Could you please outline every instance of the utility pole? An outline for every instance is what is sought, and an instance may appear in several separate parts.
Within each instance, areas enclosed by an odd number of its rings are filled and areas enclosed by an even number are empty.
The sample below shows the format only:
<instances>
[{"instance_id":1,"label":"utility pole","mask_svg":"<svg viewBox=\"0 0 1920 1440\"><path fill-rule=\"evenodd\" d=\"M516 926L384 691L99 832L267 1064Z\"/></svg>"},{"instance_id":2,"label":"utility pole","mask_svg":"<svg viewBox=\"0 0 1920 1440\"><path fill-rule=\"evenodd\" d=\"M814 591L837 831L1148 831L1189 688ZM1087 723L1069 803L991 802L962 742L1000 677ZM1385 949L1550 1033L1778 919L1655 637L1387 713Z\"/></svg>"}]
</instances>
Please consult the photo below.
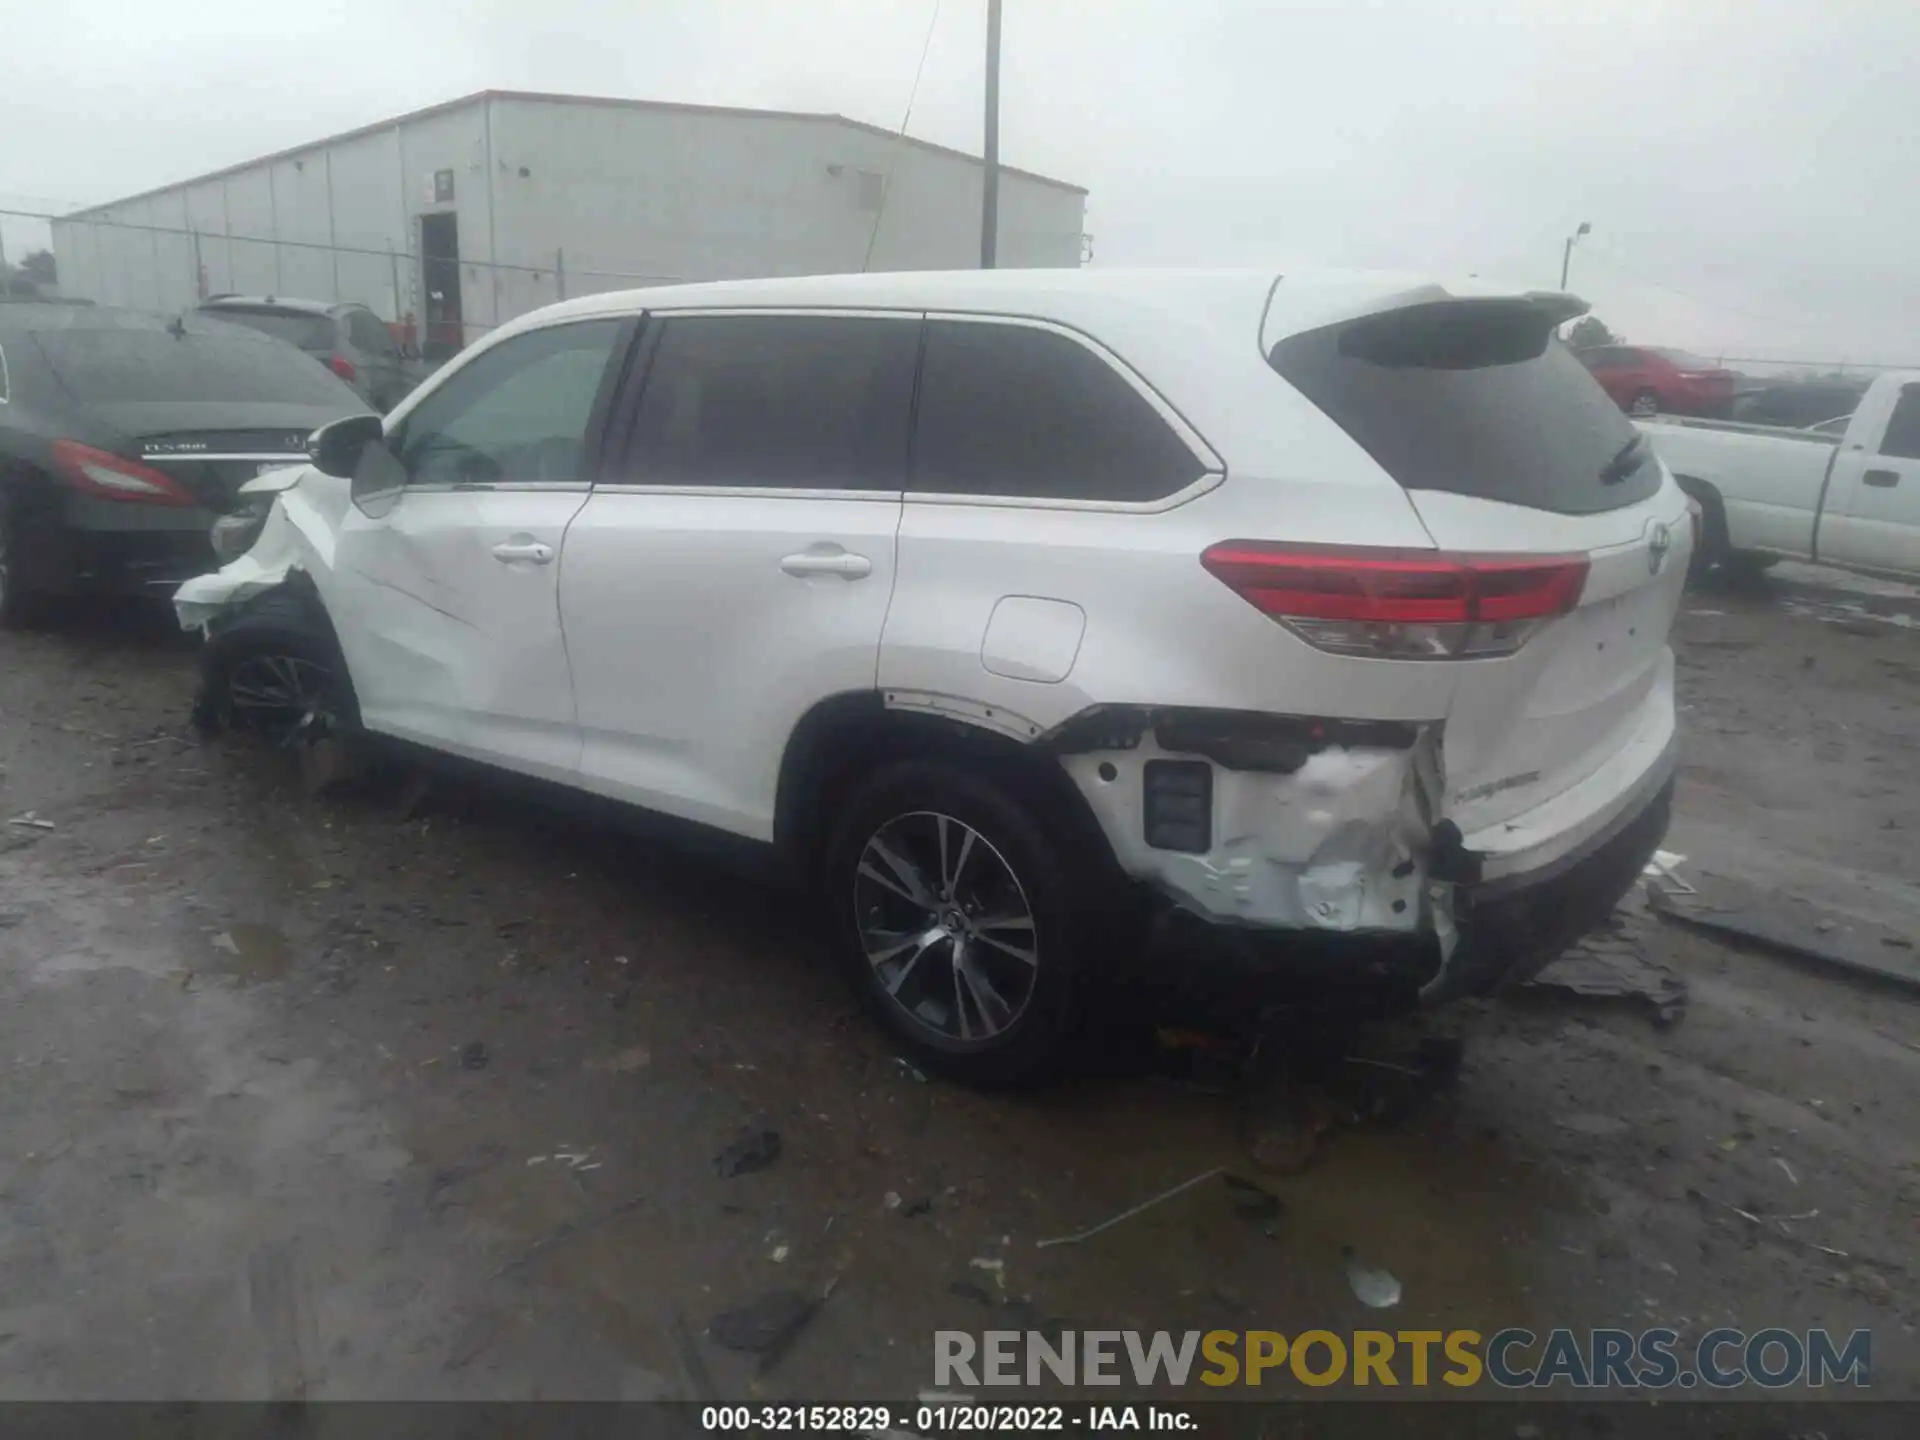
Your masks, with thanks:
<instances>
[{"instance_id":1,"label":"utility pole","mask_svg":"<svg viewBox=\"0 0 1920 1440\"><path fill-rule=\"evenodd\" d=\"M1001 32L1001 0L988 0L988 30L986 63L983 198L981 240L981 269L995 268L997 244L999 168L999 87Z\"/></svg>"},{"instance_id":2,"label":"utility pole","mask_svg":"<svg viewBox=\"0 0 1920 1440\"><path fill-rule=\"evenodd\" d=\"M1564 292L1567 285L1571 251L1578 239L1590 233L1591 223L1582 221L1574 234L1568 237L1563 248L1563 261L1559 289Z\"/></svg>"}]
</instances>

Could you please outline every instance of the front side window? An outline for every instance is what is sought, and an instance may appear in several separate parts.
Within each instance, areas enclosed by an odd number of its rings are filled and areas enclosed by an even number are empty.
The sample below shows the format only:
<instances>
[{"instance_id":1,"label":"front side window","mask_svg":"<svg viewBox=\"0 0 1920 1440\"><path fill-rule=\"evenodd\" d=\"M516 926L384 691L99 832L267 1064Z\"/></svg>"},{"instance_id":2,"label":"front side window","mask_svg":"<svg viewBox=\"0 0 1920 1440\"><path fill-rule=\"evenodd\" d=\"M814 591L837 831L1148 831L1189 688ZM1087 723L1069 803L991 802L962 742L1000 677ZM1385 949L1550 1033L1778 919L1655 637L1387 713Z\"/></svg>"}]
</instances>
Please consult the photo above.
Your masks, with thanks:
<instances>
[{"instance_id":1,"label":"front side window","mask_svg":"<svg viewBox=\"0 0 1920 1440\"><path fill-rule=\"evenodd\" d=\"M397 439L397 453L410 485L567 484L588 479L583 467L586 432L623 321L617 318L550 327L521 335L493 347L462 368L408 416Z\"/></svg>"},{"instance_id":2,"label":"front side window","mask_svg":"<svg viewBox=\"0 0 1920 1440\"><path fill-rule=\"evenodd\" d=\"M643 484L899 492L903 488L915 358L920 329L919 318L797 315L684 315L665 318L636 413L626 478Z\"/></svg>"},{"instance_id":3,"label":"front side window","mask_svg":"<svg viewBox=\"0 0 1920 1440\"><path fill-rule=\"evenodd\" d=\"M1882 455L1892 458L1920 459L1920 385L1908 385L1903 387L1894 407L1880 451Z\"/></svg>"},{"instance_id":4,"label":"front side window","mask_svg":"<svg viewBox=\"0 0 1920 1440\"><path fill-rule=\"evenodd\" d=\"M1143 503L1168 497L1197 480L1206 470L1189 446L1143 396L1103 357L1066 335L1028 325L992 322L930 321L927 328L910 489L917 492L973 496Z\"/></svg>"}]
</instances>

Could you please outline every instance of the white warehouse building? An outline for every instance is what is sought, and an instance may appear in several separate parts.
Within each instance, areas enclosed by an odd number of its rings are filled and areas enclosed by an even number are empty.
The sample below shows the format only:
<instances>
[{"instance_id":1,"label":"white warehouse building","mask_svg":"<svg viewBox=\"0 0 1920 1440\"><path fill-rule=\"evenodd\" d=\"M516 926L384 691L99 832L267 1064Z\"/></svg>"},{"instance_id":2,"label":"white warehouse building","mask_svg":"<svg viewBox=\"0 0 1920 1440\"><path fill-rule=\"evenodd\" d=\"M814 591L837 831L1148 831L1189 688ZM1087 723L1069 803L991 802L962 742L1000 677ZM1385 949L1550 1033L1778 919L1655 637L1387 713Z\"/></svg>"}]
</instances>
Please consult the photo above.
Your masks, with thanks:
<instances>
[{"instance_id":1,"label":"white warehouse building","mask_svg":"<svg viewBox=\"0 0 1920 1440\"><path fill-rule=\"evenodd\" d=\"M562 297L671 281L875 270L970 268L979 264L983 163L974 156L838 116L488 90L200 177L70 214L51 225L63 292L110 304L171 312L212 294L235 293L365 303L390 322L412 318L428 351L445 353L486 328ZM1002 166L996 260L1003 266L1077 266L1083 261L1084 188Z\"/></svg>"}]
</instances>

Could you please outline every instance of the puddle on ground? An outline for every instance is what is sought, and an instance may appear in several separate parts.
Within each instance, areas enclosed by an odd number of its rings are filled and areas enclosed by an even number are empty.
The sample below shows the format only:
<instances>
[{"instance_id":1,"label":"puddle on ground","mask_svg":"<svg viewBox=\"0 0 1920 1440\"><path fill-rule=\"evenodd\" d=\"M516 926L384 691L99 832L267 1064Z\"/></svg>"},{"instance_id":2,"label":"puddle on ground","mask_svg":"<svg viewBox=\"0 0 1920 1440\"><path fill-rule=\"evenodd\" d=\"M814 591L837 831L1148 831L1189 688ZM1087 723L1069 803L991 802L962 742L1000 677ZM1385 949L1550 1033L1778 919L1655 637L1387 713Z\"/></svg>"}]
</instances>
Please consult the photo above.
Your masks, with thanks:
<instances>
[{"instance_id":1,"label":"puddle on ground","mask_svg":"<svg viewBox=\"0 0 1920 1440\"><path fill-rule=\"evenodd\" d=\"M214 957L206 963L209 971L228 975L244 983L260 983L283 978L292 964L292 951L288 941L278 928L266 924L238 923L213 938Z\"/></svg>"}]
</instances>

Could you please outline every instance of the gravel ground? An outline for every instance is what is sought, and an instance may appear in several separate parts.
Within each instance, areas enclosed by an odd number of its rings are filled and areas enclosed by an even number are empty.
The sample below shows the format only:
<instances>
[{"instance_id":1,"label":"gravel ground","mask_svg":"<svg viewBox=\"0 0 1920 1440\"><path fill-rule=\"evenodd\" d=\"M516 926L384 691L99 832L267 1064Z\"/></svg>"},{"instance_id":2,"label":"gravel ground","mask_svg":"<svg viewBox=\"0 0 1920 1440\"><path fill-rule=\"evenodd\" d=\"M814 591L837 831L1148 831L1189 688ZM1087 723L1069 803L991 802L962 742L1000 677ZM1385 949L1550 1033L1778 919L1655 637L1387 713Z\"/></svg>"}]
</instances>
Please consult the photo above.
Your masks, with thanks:
<instances>
[{"instance_id":1,"label":"gravel ground","mask_svg":"<svg viewBox=\"0 0 1920 1440\"><path fill-rule=\"evenodd\" d=\"M194 646L148 616L80 614L48 634L0 635L0 812L53 821L0 832L0 1397L908 1397L931 1384L934 1328L1349 1328L1381 1323L1348 1286L1345 1248L1400 1280L1394 1328L1815 1326L1873 1329L1876 1394L1920 1393L1913 1274L1920 1207L1920 1008L1902 990L1865 987L1626 914L1622 934L1690 984L1685 1018L1660 1029L1644 1009L1541 994L1468 1010L1461 1073L1396 1122L1336 1129L1300 1174L1263 1174L1249 1144L1298 1112L1299 1093L1230 1093L1150 1054L1029 1098L990 1097L920 1080L894 1058L829 973L795 904L726 869L485 790L436 795L411 818L388 796L308 799L280 756L185 738ZM1905 599L1833 590L1820 572L1789 572L1754 594L1696 593L1678 631L1687 751L1671 844L1691 871L1739 877L1911 932L1920 907L1920 646ZM761 1365L705 1334L718 1314L781 1287L817 1295L832 1294L776 1363ZM1226 1186L1200 1185L1084 1243L1038 1249L1216 1166L1261 1178L1282 1209L1249 1219ZM778 1132L772 1163L725 1177L715 1157L744 1132ZM1733 1212L1804 1218L1756 1227Z\"/></svg>"}]
</instances>

